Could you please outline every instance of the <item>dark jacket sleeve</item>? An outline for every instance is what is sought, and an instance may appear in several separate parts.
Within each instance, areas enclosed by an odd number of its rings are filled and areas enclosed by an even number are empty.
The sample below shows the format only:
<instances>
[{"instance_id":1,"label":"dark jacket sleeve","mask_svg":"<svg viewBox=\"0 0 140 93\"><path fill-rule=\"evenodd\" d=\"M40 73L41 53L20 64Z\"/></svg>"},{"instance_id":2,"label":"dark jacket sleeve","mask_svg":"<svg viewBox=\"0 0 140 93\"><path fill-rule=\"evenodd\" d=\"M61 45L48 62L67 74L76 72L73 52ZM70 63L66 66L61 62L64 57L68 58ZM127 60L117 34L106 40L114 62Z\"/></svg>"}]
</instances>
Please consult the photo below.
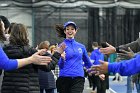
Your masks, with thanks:
<instances>
[{"instance_id":1,"label":"dark jacket sleeve","mask_svg":"<svg viewBox=\"0 0 140 93\"><path fill-rule=\"evenodd\" d=\"M118 50L125 49L123 50L128 50L128 48L129 46L134 53L135 53L140 51L140 38L137 39L137 40L127 44L121 45L120 46L116 48L116 52L120 53L118 52L121 52Z\"/></svg>"},{"instance_id":2,"label":"dark jacket sleeve","mask_svg":"<svg viewBox=\"0 0 140 93\"><path fill-rule=\"evenodd\" d=\"M48 72L55 69L55 67L58 63L58 61L61 56L61 54L57 52L56 52L52 55L48 53L47 53L43 56L51 56L52 60L47 66L42 65L44 66L38 66L38 68L44 71Z\"/></svg>"}]
</instances>

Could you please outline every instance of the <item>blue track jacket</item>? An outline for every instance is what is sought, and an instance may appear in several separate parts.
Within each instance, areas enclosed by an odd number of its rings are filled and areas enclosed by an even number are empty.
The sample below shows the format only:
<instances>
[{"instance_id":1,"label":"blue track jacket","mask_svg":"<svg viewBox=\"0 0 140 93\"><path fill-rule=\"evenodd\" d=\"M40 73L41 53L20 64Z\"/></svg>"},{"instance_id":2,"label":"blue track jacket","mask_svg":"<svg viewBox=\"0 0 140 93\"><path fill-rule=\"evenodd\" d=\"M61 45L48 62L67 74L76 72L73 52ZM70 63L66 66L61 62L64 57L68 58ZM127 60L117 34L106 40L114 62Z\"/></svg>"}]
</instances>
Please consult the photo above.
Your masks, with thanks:
<instances>
[{"instance_id":1,"label":"blue track jacket","mask_svg":"<svg viewBox=\"0 0 140 93\"><path fill-rule=\"evenodd\" d=\"M10 60L4 52L2 48L0 46L0 69L9 70L17 69L18 65L17 60Z\"/></svg>"},{"instance_id":2,"label":"blue track jacket","mask_svg":"<svg viewBox=\"0 0 140 93\"><path fill-rule=\"evenodd\" d=\"M124 60L116 63L112 63L108 64L108 71L111 72L115 73L119 73L124 76L128 76L138 73L140 73L140 55L137 55L136 57L129 60Z\"/></svg>"},{"instance_id":3,"label":"blue track jacket","mask_svg":"<svg viewBox=\"0 0 140 93\"><path fill-rule=\"evenodd\" d=\"M92 51L90 58L92 60L94 60L93 64L96 65L100 64L99 60L104 60L104 55L98 50L100 49L96 49Z\"/></svg>"},{"instance_id":4,"label":"blue track jacket","mask_svg":"<svg viewBox=\"0 0 140 93\"><path fill-rule=\"evenodd\" d=\"M64 61L61 57L60 59L58 63L58 64L60 68L60 72L59 76L68 77L84 77L83 63L84 61L84 65L88 68L90 68L92 65L92 63L91 63L85 47L85 46L77 42L73 39L66 39L63 41L66 45L65 53L66 53L65 59Z\"/></svg>"}]
</instances>

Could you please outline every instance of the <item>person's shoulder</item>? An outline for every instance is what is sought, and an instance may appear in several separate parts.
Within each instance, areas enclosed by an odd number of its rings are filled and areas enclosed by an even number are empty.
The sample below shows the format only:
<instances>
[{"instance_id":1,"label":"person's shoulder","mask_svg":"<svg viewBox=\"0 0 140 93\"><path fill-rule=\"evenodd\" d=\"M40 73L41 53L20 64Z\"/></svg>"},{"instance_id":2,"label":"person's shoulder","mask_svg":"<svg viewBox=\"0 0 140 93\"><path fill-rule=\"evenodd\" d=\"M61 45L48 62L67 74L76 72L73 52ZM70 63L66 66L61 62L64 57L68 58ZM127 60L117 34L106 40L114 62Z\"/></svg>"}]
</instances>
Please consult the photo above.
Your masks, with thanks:
<instances>
[{"instance_id":1,"label":"person's shoulder","mask_svg":"<svg viewBox=\"0 0 140 93\"><path fill-rule=\"evenodd\" d=\"M36 49L33 47L29 45L24 46L22 47L25 53L31 55L35 53L36 51L37 53L37 49Z\"/></svg>"},{"instance_id":2,"label":"person's shoulder","mask_svg":"<svg viewBox=\"0 0 140 93\"><path fill-rule=\"evenodd\" d=\"M77 42L76 41L77 45L78 45L82 47L85 47L85 45L81 43Z\"/></svg>"}]
</instances>

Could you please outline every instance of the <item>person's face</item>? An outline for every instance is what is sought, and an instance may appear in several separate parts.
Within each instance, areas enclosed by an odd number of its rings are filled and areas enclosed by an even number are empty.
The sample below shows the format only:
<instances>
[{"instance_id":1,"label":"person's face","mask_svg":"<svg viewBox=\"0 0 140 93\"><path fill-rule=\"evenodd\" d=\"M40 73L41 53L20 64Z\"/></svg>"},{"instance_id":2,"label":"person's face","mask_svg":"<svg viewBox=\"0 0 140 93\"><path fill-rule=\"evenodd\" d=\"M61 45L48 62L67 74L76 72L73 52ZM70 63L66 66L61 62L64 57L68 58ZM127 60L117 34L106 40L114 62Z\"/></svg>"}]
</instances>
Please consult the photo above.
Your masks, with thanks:
<instances>
[{"instance_id":1,"label":"person's face","mask_svg":"<svg viewBox=\"0 0 140 93\"><path fill-rule=\"evenodd\" d=\"M3 21L0 21L2 26L2 30L5 31L5 29Z\"/></svg>"},{"instance_id":2,"label":"person's face","mask_svg":"<svg viewBox=\"0 0 140 93\"><path fill-rule=\"evenodd\" d=\"M66 34L66 38L74 38L75 35L77 31L72 25L68 25L70 26L67 26L65 31L63 32Z\"/></svg>"},{"instance_id":3,"label":"person's face","mask_svg":"<svg viewBox=\"0 0 140 93\"><path fill-rule=\"evenodd\" d=\"M92 46L93 49L96 47Z\"/></svg>"},{"instance_id":4,"label":"person's face","mask_svg":"<svg viewBox=\"0 0 140 93\"><path fill-rule=\"evenodd\" d=\"M55 47L51 49L53 50L51 51L56 51L56 47Z\"/></svg>"}]
</instances>

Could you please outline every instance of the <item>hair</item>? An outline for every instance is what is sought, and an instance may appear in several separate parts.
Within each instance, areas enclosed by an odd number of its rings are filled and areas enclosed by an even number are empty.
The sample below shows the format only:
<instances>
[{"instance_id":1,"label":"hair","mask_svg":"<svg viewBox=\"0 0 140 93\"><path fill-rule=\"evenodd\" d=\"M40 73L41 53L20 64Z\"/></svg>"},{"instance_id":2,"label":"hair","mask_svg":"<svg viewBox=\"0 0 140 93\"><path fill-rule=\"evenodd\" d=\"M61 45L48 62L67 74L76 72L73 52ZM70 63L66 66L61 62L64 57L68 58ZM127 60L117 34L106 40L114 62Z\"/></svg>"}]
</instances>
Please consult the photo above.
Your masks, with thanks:
<instances>
[{"instance_id":1,"label":"hair","mask_svg":"<svg viewBox=\"0 0 140 93\"><path fill-rule=\"evenodd\" d=\"M13 28L11 30L10 37L9 38L10 44L19 45L28 45L29 43L27 32L27 29L25 25L21 24L16 24L16 22L13 26Z\"/></svg>"},{"instance_id":2,"label":"hair","mask_svg":"<svg viewBox=\"0 0 140 93\"><path fill-rule=\"evenodd\" d=\"M56 32L59 38L60 37L66 38L66 34L64 33L64 29L65 30L63 25L61 24L57 24L55 27Z\"/></svg>"},{"instance_id":3,"label":"hair","mask_svg":"<svg viewBox=\"0 0 140 93\"><path fill-rule=\"evenodd\" d=\"M5 29L9 28L10 24L9 20L7 19L8 18L2 15L0 15L0 17L4 23L4 25Z\"/></svg>"},{"instance_id":4,"label":"hair","mask_svg":"<svg viewBox=\"0 0 140 93\"><path fill-rule=\"evenodd\" d=\"M98 47L98 42L94 42L93 41L92 46L97 47Z\"/></svg>"},{"instance_id":5,"label":"hair","mask_svg":"<svg viewBox=\"0 0 140 93\"><path fill-rule=\"evenodd\" d=\"M38 49L47 49L48 51L50 44L50 42L48 41L44 41L40 43L38 47Z\"/></svg>"},{"instance_id":6,"label":"hair","mask_svg":"<svg viewBox=\"0 0 140 93\"><path fill-rule=\"evenodd\" d=\"M57 47L55 45L51 45L49 49L53 55L54 52L53 49Z\"/></svg>"},{"instance_id":7,"label":"hair","mask_svg":"<svg viewBox=\"0 0 140 93\"><path fill-rule=\"evenodd\" d=\"M6 39L3 28L2 27L2 22L1 24L2 20L0 17L0 41L6 41Z\"/></svg>"},{"instance_id":8,"label":"hair","mask_svg":"<svg viewBox=\"0 0 140 93\"><path fill-rule=\"evenodd\" d=\"M17 23L11 23L9 27L8 34L10 34L12 29L13 29L13 26Z\"/></svg>"}]
</instances>

